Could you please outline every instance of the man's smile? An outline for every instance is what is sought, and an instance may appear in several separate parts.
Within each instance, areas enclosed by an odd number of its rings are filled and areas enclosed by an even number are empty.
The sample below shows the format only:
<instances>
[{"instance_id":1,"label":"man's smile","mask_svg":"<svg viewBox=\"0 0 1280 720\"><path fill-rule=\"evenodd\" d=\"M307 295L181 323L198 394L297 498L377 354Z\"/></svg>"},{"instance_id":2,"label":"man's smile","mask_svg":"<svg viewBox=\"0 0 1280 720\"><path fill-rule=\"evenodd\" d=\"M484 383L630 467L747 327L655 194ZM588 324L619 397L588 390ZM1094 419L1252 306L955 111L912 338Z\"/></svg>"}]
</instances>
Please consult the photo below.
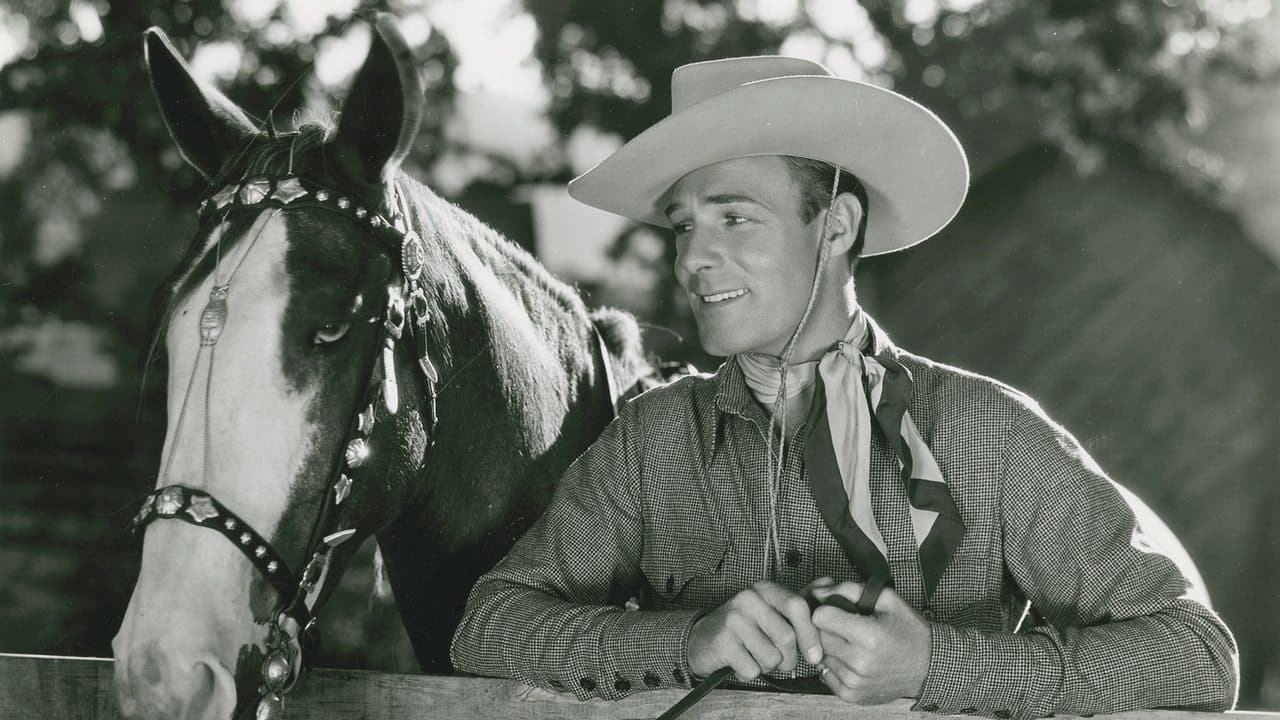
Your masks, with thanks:
<instances>
[{"instance_id":1,"label":"man's smile","mask_svg":"<svg viewBox=\"0 0 1280 720\"><path fill-rule=\"evenodd\" d=\"M715 304L738 298L744 296L751 291L745 288L707 294L696 294L704 304Z\"/></svg>"}]
</instances>

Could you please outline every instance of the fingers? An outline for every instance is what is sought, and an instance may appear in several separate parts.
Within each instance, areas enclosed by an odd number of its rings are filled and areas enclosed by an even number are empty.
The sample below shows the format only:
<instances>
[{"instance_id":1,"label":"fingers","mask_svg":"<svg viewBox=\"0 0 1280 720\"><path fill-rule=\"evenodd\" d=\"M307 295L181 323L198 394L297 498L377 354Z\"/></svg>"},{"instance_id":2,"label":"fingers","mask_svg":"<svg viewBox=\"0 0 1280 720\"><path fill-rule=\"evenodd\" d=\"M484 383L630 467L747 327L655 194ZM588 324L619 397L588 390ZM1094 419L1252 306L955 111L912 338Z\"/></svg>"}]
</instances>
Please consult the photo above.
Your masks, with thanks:
<instances>
[{"instance_id":1,"label":"fingers","mask_svg":"<svg viewBox=\"0 0 1280 720\"><path fill-rule=\"evenodd\" d=\"M841 660L829 655L822 663L828 672L821 673L821 679L835 695L846 702L862 704L877 704L890 701L897 697L893 692L885 689Z\"/></svg>"},{"instance_id":2,"label":"fingers","mask_svg":"<svg viewBox=\"0 0 1280 720\"><path fill-rule=\"evenodd\" d=\"M728 666L732 668L736 676L743 681L752 681L761 674L761 668L744 645L735 642L726 652L726 659Z\"/></svg>"},{"instance_id":3,"label":"fingers","mask_svg":"<svg viewBox=\"0 0 1280 720\"><path fill-rule=\"evenodd\" d=\"M785 633L769 632L769 628L765 628L780 649L786 646L785 659L781 669L789 671L795 667L795 651L798 649L810 663L820 662L824 652L820 642L818 630L812 621L811 613L808 603L800 596L790 592L775 583L761 582L756 585L757 592L780 616L778 625L785 626Z\"/></svg>"},{"instance_id":4,"label":"fingers","mask_svg":"<svg viewBox=\"0 0 1280 720\"><path fill-rule=\"evenodd\" d=\"M829 605L823 605L814 611L812 618L814 626L822 633L838 636L854 647L863 647L867 638L878 630L878 619L873 616L864 616L848 612ZM824 644L824 648L830 655L831 649Z\"/></svg>"}]
</instances>

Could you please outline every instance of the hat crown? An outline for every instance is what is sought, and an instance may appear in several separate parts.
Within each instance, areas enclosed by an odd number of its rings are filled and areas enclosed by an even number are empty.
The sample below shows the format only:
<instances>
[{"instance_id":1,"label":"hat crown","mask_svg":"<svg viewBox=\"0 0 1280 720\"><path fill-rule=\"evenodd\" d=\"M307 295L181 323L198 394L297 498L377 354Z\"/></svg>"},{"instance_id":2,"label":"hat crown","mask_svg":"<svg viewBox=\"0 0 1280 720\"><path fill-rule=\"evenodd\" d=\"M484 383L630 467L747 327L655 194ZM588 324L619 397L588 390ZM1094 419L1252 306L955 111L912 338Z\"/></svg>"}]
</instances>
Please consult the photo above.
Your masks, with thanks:
<instances>
[{"instance_id":1,"label":"hat crown","mask_svg":"<svg viewBox=\"0 0 1280 720\"><path fill-rule=\"evenodd\" d=\"M798 58L779 56L754 56L706 61L683 65L674 70L672 76L672 113L678 112L694 104L749 83L780 77L804 75L833 75L826 67L818 63Z\"/></svg>"}]
</instances>

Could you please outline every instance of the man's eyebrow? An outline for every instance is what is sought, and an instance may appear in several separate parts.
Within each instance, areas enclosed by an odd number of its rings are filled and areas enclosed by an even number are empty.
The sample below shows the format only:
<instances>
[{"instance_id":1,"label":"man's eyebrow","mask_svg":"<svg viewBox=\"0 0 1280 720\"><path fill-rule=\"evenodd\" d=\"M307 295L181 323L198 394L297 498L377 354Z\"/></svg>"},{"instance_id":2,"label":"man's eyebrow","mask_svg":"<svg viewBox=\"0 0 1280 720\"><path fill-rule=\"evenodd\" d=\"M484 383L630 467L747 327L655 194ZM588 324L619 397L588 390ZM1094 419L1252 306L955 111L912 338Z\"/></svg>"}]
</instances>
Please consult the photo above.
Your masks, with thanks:
<instances>
[{"instance_id":1,"label":"man's eyebrow","mask_svg":"<svg viewBox=\"0 0 1280 720\"><path fill-rule=\"evenodd\" d=\"M769 209L763 202L751 196L739 193L719 193L706 196L705 202L719 205L745 202ZM665 208L664 213L669 217L675 211L683 206L678 202L673 202Z\"/></svg>"}]
</instances>

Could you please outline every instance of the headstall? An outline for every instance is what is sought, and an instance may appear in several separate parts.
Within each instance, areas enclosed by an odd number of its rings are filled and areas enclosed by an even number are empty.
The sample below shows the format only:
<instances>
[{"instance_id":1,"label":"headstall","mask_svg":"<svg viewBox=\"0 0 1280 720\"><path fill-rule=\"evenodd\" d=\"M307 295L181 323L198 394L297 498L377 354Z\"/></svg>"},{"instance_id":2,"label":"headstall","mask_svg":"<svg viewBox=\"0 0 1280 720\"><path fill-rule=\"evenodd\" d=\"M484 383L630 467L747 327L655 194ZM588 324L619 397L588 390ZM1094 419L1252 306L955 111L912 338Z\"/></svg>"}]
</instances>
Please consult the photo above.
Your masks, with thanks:
<instances>
[{"instance_id":1,"label":"headstall","mask_svg":"<svg viewBox=\"0 0 1280 720\"><path fill-rule=\"evenodd\" d=\"M400 403L394 362L395 348L407 329L415 343L416 359L425 387L424 410L429 442L434 442L437 421L436 398L439 376L429 354L427 329L431 319L423 279L427 255L421 236L408 227L407 213L395 195L386 203L389 217L362 206L348 196L298 176L257 176L220 188L199 205L202 224L219 213L236 208L318 208L346 217L365 229L399 262L390 283L377 342L382 354L372 360L359 412L349 421L342 459L335 463L304 557L310 557L300 573L295 573L269 541L206 491L173 484L149 493L131 524L135 531L158 519L174 519L219 532L244 554L277 593L279 598L268 625L267 656L263 659L256 719L269 720L283 716L284 696L296 683L302 664L301 634L313 630L315 604L319 599L333 550L356 534L356 527L342 527L340 507L350 494L357 470L368 461L378 396L391 416L397 413ZM227 318L226 300L230 285L215 285L199 320L201 346L215 346Z\"/></svg>"}]
</instances>

